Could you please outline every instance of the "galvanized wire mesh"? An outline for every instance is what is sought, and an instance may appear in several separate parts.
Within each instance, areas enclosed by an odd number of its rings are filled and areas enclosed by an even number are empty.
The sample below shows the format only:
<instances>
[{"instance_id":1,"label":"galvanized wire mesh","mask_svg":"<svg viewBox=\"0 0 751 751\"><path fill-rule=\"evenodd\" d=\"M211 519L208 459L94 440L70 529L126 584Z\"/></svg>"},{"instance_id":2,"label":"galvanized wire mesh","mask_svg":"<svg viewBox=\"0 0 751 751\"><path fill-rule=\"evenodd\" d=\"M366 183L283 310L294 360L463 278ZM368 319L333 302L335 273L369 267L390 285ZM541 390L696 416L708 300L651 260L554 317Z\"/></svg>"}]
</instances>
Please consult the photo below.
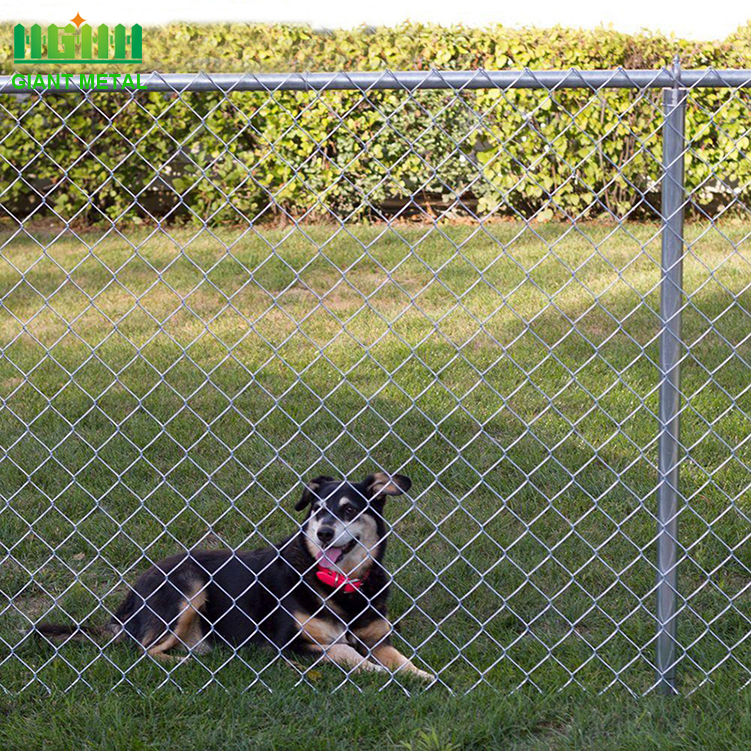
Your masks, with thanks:
<instances>
[{"instance_id":1,"label":"galvanized wire mesh","mask_svg":"<svg viewBox=\"0 0 751 751\"><path fill-rule=\"evenodd\" d=\"M689 691L709 681L740 688L749 682L748 317L751 103L748 71L659 71L408 73L252 76L150 76L146 92L21 92L0 80L0 344L0 501L0 684L3 689L179 685L183 687L312 684L326 689L367 682L415 686L402 674L366 676L338 666L312 667L276 650L219 648L167 666L122 645L41 642L28 631L43 620L103 623L140 572L166 555L199 547L254 548L277 542L302 522L293 509L304 482L320 473L357 479L377 469L412 477L409 496L387 504L392 619L399 649L452 690L623 686L637 695L662 687Z\"/></svg>"}]
</instances>

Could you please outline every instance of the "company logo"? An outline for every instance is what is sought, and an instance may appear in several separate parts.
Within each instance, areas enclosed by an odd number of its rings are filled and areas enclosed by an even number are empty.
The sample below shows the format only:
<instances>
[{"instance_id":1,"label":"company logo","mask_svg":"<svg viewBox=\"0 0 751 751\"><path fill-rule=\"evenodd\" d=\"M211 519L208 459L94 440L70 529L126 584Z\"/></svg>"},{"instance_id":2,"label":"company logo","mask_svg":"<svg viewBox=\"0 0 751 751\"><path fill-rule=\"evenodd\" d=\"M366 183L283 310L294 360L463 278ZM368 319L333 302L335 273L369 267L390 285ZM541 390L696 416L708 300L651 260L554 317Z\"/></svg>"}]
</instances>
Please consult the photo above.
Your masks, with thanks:
<instances>
[{"instance_id":1,"label":"company logo","mask_svg":"<svg viewBox=\"0 0 751 751\"><path fill-rule=\"evenodd\" d=\"M40 24L34 24L28 30L23 24L17 24L14 28L14 61L15 65L30 64L78 64L82 63L95 64L142 64L142 27L136 24L131 27L129 33L122 24L117 24L111 34L108 25L102 24L94 29L78 14L64 28L53 24L46 27L46 36ZM46 56L42 53L46 46Z\"/></svg>"}]
</instances>

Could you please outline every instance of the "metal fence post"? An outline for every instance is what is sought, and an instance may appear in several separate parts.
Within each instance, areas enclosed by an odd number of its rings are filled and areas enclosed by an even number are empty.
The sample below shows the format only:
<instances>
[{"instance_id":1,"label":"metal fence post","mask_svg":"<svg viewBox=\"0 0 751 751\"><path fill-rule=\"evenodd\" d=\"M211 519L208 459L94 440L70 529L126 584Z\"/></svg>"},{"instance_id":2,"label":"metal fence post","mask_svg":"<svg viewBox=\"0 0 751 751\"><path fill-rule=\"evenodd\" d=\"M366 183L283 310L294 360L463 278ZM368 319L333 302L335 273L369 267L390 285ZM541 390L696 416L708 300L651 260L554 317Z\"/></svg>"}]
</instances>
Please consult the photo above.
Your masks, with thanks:
<instances>
[{"instance_id":1,"label":"metal fence post","mask_svg":"<svg viewBox=\"0 0 751 751\"><path fill-rule=\"evenodd\" d=\"M663 91L664 122L663 135L662 220L661 297L660 374L659 406L660 424L659 447L657 566L657 626L656 655L658 690L665 694L676 694L675 685L677 592L677 523L679 488L679 442L681 313L683 293L682 267L683 263L685 112L686 90L679 87L680 68L676 60L673 69L676 80L673 87Z\"/></svg>"}]
</instances>

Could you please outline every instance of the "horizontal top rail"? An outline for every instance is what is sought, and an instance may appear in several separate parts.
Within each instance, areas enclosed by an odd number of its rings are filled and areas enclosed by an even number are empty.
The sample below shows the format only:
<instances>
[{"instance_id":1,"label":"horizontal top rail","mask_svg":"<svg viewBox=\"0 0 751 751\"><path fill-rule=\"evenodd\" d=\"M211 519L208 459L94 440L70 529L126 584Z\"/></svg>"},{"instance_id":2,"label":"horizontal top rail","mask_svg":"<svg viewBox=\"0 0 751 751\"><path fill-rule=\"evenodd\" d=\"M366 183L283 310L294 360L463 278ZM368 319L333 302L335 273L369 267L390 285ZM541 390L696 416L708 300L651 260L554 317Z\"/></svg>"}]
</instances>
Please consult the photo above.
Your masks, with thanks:
<instances>
[{"instance_id":1,"label":"horizontal top rail","mask_svg":"<svg viewBox=\"0 0 751 751\"><path fill-rule=\"evenodd\" d=\"M300 73L164 74L156 72L140 74L140 88L152 92L213 91L253 91L396 90L420 90L521 89L632 88L636 89L686 87L730 88L751 87L751 69L721 70L708 69L694 70L666 69L654 70L625 70L620 68L612 70L500 71L475 70L471 71L403 71ZM56 90L35 88L28 84L30 73L0 76L0 93L28 93L38 91L46 93L65 93L66 89ZM70 76L66 91L84 91L77 73ZM19 82L18 76L26 76L25 86L13 86L13 79ZM120 72L118 77L123 78L125 73Z\"/></svg>"}]
</instances>

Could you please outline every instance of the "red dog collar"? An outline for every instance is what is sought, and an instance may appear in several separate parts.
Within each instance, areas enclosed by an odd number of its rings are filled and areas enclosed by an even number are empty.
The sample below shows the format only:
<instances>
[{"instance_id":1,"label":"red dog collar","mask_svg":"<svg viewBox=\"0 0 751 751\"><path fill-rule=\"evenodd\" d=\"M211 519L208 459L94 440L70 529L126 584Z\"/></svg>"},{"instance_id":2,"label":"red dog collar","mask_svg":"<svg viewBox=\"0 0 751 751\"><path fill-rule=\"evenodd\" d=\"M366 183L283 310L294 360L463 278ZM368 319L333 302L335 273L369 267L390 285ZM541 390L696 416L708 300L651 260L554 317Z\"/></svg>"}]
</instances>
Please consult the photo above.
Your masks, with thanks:
<instances>
[{"instance_id":1,"label":"red dog collar","mask_svg":"<svg viewBox=\"0 0 751 751\"><path fill-rule=\"evenodd\" d=\"M333 588L338 588L344 585L342 591L347 594L355 592L364 584L365 577L359 578L350 578L343 574L338 573L332 570L319 565L316 571L316 577L324 584Z\"/></svg>"}]
</instances>

